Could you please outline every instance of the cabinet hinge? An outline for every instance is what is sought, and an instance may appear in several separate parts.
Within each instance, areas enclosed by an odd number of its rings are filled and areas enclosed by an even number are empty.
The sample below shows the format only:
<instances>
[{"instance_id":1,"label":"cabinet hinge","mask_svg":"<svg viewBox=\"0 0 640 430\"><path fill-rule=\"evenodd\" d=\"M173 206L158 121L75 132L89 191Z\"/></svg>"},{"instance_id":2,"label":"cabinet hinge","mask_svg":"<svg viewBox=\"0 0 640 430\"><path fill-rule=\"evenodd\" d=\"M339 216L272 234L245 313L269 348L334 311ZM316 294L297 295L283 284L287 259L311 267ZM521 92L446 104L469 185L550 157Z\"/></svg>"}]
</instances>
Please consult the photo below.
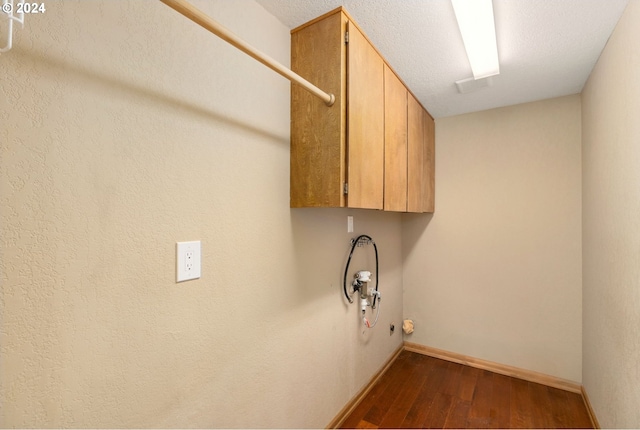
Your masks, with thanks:
<instances>
[{"instance_id":1,"label":"cabinet hinge","mask_svg":"<svg viewBox=\"0 0 640 430\"><path fill-rule=\"evenodd\" d=\"M348 183L344 183L343 186L343 192L344 194L348 194Z\"/></svg>"},{"instance_id":2,"label":"cabinet hinge","mask_svg":"<svg viewBox=\"0 0 640 430\"><path fill-rule=\"evenodd\" d=\"M349 32L347 32L349 31L345 32L345 36L344 38L345 44L348 44L349 42Z\"/></svg>"}]
</instances>

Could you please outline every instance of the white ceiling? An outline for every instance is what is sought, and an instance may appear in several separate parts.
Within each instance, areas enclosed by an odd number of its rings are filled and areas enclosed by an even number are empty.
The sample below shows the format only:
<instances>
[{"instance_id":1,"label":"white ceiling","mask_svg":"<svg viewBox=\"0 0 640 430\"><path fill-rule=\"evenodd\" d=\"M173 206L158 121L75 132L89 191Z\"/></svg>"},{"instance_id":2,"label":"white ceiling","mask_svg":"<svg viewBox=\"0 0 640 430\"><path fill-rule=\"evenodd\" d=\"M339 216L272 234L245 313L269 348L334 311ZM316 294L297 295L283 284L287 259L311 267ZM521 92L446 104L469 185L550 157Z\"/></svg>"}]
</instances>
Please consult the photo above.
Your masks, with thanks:
<instances>
[{"instance_id":1,"label":"white ceiling","mask_svg":"<svg viewBox=\"0 0 640 430\"><path fill-rule=\"evenodd\" d=\"M590 73L629 0L493 0L501 74L493 78L493 85L465 94L458 93L454 81L473 77L471 72L450 0L255 0L289 28L293 28L342 5L364 31L375 46L434 117L443 117L577 93L581 91Z\"/></svg>"}]
</instances>

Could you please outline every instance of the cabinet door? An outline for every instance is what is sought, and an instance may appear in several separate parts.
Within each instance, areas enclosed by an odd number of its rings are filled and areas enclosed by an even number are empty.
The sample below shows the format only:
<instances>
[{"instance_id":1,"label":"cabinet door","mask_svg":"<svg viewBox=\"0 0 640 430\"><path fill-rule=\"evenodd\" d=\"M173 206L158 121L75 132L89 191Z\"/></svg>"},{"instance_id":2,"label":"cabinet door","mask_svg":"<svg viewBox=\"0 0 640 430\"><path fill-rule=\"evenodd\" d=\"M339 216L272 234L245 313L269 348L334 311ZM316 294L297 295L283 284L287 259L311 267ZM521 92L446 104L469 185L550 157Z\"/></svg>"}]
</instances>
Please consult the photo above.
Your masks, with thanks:
<instances>
[{"instance_id":1,"label":"cabinet door","mask_svg":"<svg viewBox=\"0 0 640 430\"><path fill-rule=\"evenodd\" d=\"M384 121L385 127L384 152L384 210L406 212L407 206L407 89L391 69L384 65L384 109L385 117Z\"/></svg>"},{"instance_id":2,"label":"cabinet door","mask_svg":"<svg viewBox=\"0 0 640 430\"><path fill-rule=\"evenodd\" d=\"M336 98L334 105L328 108L325 103L296 84L291 84L291 147L290 170L290 207L345 207L343 187L345 181L346 101L346 54L344 44L344 33L346 29L346 20L341 13L336 13L294 32L291 36L291 69L326 91L334 94Z\"/></svg>"},{"instance_id":3,"label":"cabinet door","mask_svg":"<svg viewBox=\"0 0 640 430\"><path fill-rule=\"evenodd\" d=\"M425 118L425 137L423 172L423 195L422 199L423 203L423 212L428 212L433 213L435 204L435 125L434 121L427 112L424 112Z\"/></svg>"},{"instance_id":4,"label":"cabinet door","mask_svg":"<svg viewBox=\"0 0 640 430\"><path fill-rule=\"evenodd\" d=\"M407 211L420 213L425 212L434 212L435 192L435 126L434 121L430 116L410 94L408 100L408 198Z\"/></svg>"},{"instance_id":5,"label":"cabinet door","mask_svg":"<svg viewBox=\"0 0 640 430\"><path fill-rule=\"evenodd\" d=\"M408 187L407 212L424 212L423 195L423 177L425 153L424 141L425 129L425 118L426 114L416 99L409 93L408 98L408 167L407 171L408 175Z\"/></svg>"},{"instance_id":6,"label":"cabinet door","mask_svg":"<svg viewBox=\"0 0 640 430\"><path fill-rule=\"evenodd\" d=\"M348 23L349 41L347 47L347 106L347 137L347 176L348 186L347 203L348 207L357 208L383 209L384 153L384 83L383 60L355 25Z\"/></svg>"}]
</instances>

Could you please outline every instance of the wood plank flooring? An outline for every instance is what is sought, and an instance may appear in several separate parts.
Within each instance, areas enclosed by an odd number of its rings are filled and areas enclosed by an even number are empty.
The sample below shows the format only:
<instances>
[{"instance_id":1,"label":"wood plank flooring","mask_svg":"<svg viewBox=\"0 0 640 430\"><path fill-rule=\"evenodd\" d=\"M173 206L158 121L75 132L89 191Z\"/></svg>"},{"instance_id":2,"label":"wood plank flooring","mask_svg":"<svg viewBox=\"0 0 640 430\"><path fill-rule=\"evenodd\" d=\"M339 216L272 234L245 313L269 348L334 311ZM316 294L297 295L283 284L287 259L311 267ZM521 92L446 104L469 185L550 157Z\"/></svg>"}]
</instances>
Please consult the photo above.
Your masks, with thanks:
<instances>
[{"instance_id":1,"label":"wood plank flooring","mask_svg":"<svg viewBox=\"0 0 640 430\"><path fill-rule=\"evenodd\" d=\"M403 351L392 365L343 423L341 428L565 428L593 428L581 395L467 366L438 359L407 351Z\"/></svg>"}]
</instances>

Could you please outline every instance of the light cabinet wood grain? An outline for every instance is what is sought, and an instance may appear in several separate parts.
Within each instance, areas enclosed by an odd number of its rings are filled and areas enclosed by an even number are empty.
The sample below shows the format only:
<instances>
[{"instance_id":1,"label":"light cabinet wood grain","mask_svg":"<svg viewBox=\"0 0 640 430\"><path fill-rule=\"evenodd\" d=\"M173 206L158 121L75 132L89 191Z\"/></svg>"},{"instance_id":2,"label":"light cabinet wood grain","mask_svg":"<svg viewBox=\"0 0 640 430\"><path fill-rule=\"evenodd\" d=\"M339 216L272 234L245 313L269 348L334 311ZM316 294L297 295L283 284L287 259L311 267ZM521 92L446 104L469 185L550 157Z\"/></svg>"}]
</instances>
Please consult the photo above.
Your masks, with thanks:
<instances>
[{"instance_id":1,"label":"light cabinet wood grain","mask_svg":"<svg viewBox=\"0 0 640 430\"><path fill-rule=\"evenodd\" d=\"M384 120L385 132L384 146L385 150L384 171L384 210L405 212L407 208L407 96L407 89L393 71L385 64L384 73L384 108L385 116Z\"/></svg>"},{"instance_id":2,"label":"light cabinet wood grain","mask_svg":"<svg viewBox=\"0 0 640 430\"><path fill-rule=\"evenodd\" d=\"M408 192L407 211L419 213L434 212L435 204L435 123L432 117L421 106L413 96L409 94L408 101L408 179Z\"/></svg>"},{"instance_id":3,"label":"light cabinet wood grain","mask_svg":"<svg viewBox=\"0 0 640 430\"><path fill-rule=\"evenodd\" d=\"M415 98L409 94L408 101L408 184L408 192L407 211L412 212L423 212L423 183L425 150L424 146L425 124L425 112Z\"/></svg>"},{"instance_id":4,"label":"light cabinet wood grain","mask_svg":"<svg viewBox=\"0 0 640 430\"><path fill-rule=\"evenodd\" d=\"M425 116L424 151L422 195L423 208L423 212L433 213L435 210L435 123L433 118L425 111Z\"/></svg>"},{"instance_id":5,"label":"light cabinet wood grain","mask_svg":"<svg viewBox=\"0 0 640 430\"><path fill-rule=\"evenodd\" d=\"M348 206L354 208L383 209L384 175L384 66L383 60L358 29L348 22L349 42L347 46L348 64L347 84L348 94L347 129L348 133L347 150L348 169L347 174L348 192L347 196Z\"/></svg>"},{"instance_id":6,"label":"light cabinet wood grain","mask_svg":"<svg viewBox=\"0 0 640 430\"><path fill-rule=\"evenodd\" d=\"M334 14L292 33L291 66L294 71L326 91L336 95L336 100L333 106L329 107L322 101L295 84L291 87L290 207L345 207L343 188L346 176L345 156L346 146L345 134L346 124L346 52L343 40L346 22L342 14Z\"/></svg>"}]
</instances>

